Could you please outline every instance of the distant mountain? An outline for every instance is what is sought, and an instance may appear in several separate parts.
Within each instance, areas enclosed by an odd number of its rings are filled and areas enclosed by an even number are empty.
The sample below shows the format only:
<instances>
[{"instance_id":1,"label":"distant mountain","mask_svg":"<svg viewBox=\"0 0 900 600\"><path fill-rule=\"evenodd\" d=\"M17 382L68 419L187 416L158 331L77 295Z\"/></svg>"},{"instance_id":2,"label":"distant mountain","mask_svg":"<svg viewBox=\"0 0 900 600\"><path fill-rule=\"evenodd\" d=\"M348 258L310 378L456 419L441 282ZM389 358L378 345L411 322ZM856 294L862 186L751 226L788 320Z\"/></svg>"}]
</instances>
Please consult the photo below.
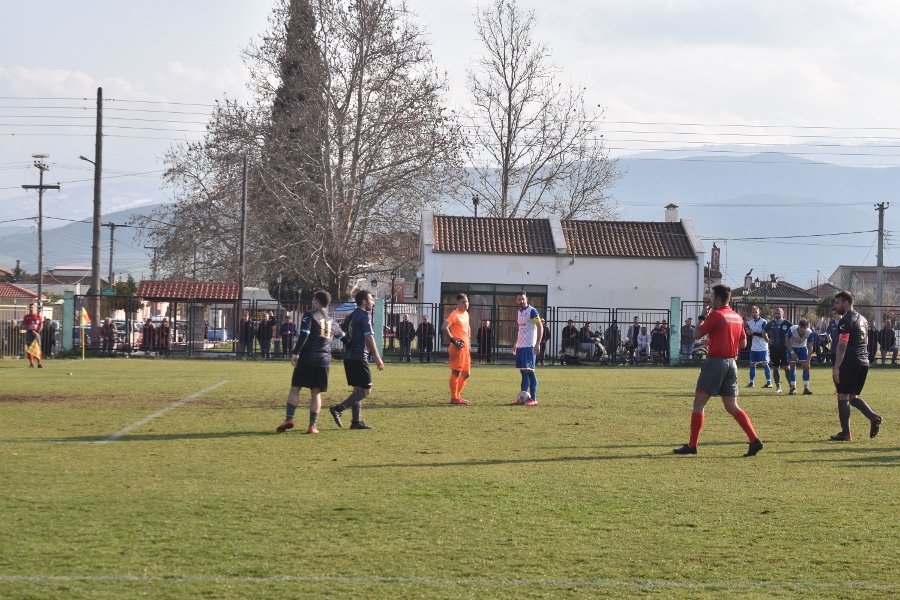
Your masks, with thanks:
<instances>
[{"instance_id":1,"label":"distant mountain","mask_svg":"<svg viewBox=\"0 0 900 600\"><path fill-rule=\"evenodd\" d=\"M715 240L723 249L722 264L726 282L740 286L744 273L753 267L755 276L774 274L804 288L827 279L839 264L875 264L877 215L873 204L891 199L900 187L900 168L857 167L820 163L787 155L770 153L753 155L693 156L689 154L653 153L620 159L623 175L612 191L623 220L662 220L665 204L677 203L680 217L693 219L708 250ZM45 216L89 221L80 223L45 219L45 268L66 264L91 264L92 187L88 184L65 189L66 197L53 192L44 195ZM111 181L103 186L104 222L126 223L135 213L147 214L167 201L166 194L153 183ZM13 267L17 257L28 272L36 271L36 234L33 222L0 224L0 266ZM114 260L115 272L149 276L150 253L134 240L135 229L117 227ZM885 226L888 233L900 231L900 205L885 211ZM884 264L900 265L900 251L889 235ZM101 269L105 276L108 269L109 229L103 228ZM452 214L471 214L466 207L449 199L442 210ZM868 233L842 236L797 237L862 230ZM21 200L36 204L33 194ZM740 240L753 237L767 240Z\"/></svg>"},{"instance_id":2,"label":"distant mountain","mask_svg":"<svg viewBox=\"0 0 900 600\"><path fill-rule=\"evenodd\" d=\"M723 250L723 270L729 283L740 286L745 272L754 267L754 276L773 273L803 287L818 280L825 281L839 264L875 264L877 217L874 204L889 200L900 186L900 168L851 167L820 163L781 154L715 157L706 156L676 160L659 160L659 153L619 160L624 174L612 192L621 209L620 218L627 220L658 220L663 218L665 204L679 204L679 217L694 220L708 249L715 239ZM900 210L899 206L885 212L885 229L896 232L900 227ZM900 255L895 246L887 246L884 264L900 264ZM865 234L803 238L797 236L866 230ZM737 241L733 238L766 237L773 239Z\"/></svg>"}]
</instances>

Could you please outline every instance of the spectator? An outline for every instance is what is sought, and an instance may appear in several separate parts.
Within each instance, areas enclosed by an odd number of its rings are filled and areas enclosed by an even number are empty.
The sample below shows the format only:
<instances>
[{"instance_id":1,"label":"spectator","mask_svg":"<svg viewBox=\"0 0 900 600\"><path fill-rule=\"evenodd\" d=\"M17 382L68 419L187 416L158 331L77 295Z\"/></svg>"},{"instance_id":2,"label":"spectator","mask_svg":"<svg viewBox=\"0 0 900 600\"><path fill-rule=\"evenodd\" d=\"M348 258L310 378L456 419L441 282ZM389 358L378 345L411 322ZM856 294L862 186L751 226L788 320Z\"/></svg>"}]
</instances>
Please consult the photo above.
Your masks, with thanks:
<instances>
[{"instance_id":1,"label":"spectator","mask_svg":"<svg viewBox=\"0 0 900 600\"><path fill-rule=\"evenodd\" d=\"M668 336L667 332L661 323L657 322L654 328L651 332L651 352L655 354L655 360L662 362L667 364L665 350L667 346Z\"/></svg>"},{"instance_id":2,"label":"spectator","mask_svg":"<svg viewBox=\"0 0 900 600\"><path fill-rule=\"evenodd\" d=\"M606 330L604 336L604 343L606 348L608 359L611 364L615 364L618 350L621 343L621 332L617 322L614 318L610 325Z\"/></svg>"},{"instance_id":3,"label":"spectator","mask_svg":"<svg viewBox=\"0 0 900 600\"><path fill-rule=\"evenodd\" d=\"M688 317L682 327L680 340L681 350L681 355L685 358L690 358L693 349L694 341L694 333L695 327L692 322L692 318Z\"/></svg>"},{"instance_id":4,"label":"spectator","mask_svg":"<svg viewBox=\"0 0 900 600\"><path fill-rule=\"evenodd\" d=\"M435 338L435 329L433 324L429 322L427 315L423 314L421 321L418 326L416 332L416 336L419 354L420 358L420 362L424 362L426 358L430 364Z\"/></svg>"},{"instance_id":5,"label":"spectator","mask_svg":"<svg viewBox=\"0 0 900 600\"><path fill-rule=\"evenodd\" d=\"M875 326L874 322L870 321L868 326L867 335L867 343L868 359L870 364L874 364L877 351L879 333Z\"/></svg>"},{"instance_id":6,"label":"spectator","mask_svg":"<svg viewBox=\"0 0 900 600\"><path fill-rule=\"evenodd\" d=\"M836 351L838 344L838 336L839 318L835 312L828 324L826 331L830 346L829 358L831 363L834 364Z\"/></svg>"},{"instance_id":7,"label":"spectator","mask_svg":"<svg viewBox=\"0 0 900 600\"><path fill-rule=\"evenodd\" d=\"M271 358L271 346L277 324L273 315L269 311L264 311L260 319L256 332L256 336L259 341L261 357L265 359Z\"/></svg>"},{"instance_id":8,"label":"spectator","mask_svg":"<svg viewBox=\"0 0 900 600\"><path fill-rule=\"evenodd\" d=\"M589 360L593 357L594 343L594 334L590 327L591 323L586 321L580 330L578 339L579 343L579 351L585 353L585 358Z\"/></svg>"},{"instance_id":9,"label":"spectator","mask_svg":"<svg viewBox=\"0 0 900 600\"><path fill-rule=\"evenodd\" d=\"M115 350L116 330L115 324L113 324L111 318L106 318L100 328L101 342L101 351L109 355L113 354Z\"/></svg>"},{"instance_id":10,"label":"spectator","mask_svg":"<svg viewBox=\"0 0 900 600\"><path fill-rule=\"evenodd\" d=\"M578 330L574 323L574 319L569 319L566 326L563 329L561 335L561 347L564 355L567 349L573 349L577 348L578 342Z\"/></svg>"},{"instance_id":11,"label":"spectator","mask_svg":"<svg viewBox=\"0 0 900 600\"><path fill-rule=\"evenodd\" d=\"M630 355L630 362L634 363L637 353L637 347L638 337L640 333L641 327L639 322L639 318L635 315L632 325L630 325L626 335L627 340L630 344L630 348L632 352Z\"/></svg>"},{"instance_id":12,"label":"spectator","mask_svg":"<svg viewBox=\"0 0 900 600\"><path fill-rule=\"evenodd\" d=\"M55 352L57 327L52 319L48 317L45 317L43 327L41 333L41 343L43 355L44 358L53 357Z\"/></svg>"},{"instance_id":13,"label":"spectator","mask_svg":"<svg viewBox=\"0 0 900 600\"><path fill-rule=\"evenodd\" d=\"M293 347L294 339L297 333L297 329L292 320L292 316L288 314L284 318L284 322L280 325L279 334L281 338L281 357L285 358L289 357Z\"/></svg>"},{"instance_id":14,"label":"spectator","mask_svg":"<svg viewBox=\"0 0 900 600\"><path fill-rule=\"evenodd\" d=\"M538 357L538 364L544 366L546 354L546 347L548 342L551 338L552 332L548 321L542 318L543 327L541 340L540 341L540 351Z\"/></svg>"},{"instance_id":15,"label":"spectator","mask_svg":"<svg viewBox=\"0 0 900 600\"><path fill-rule=\"evenodd\" d=\"M398 326L397 334L401 353L400 362L411 362L411 346L412 342L415 337L415 329L410 321L407 314L403 314L401 321Z\"/></svg>"},{"instance_id":16,"label":"spectator","mask_svg":"<svg viewBox=\"0 0 900 600\"><path fill-rule=\"evenodd\" d=\"M168 318L164 317L156 332L156 344L160 356L165 357L169 357L171 353L172 337L172 332Z\"/></svg>"},{"instance_id":17,"label":"spectator","mask_svg":"<svg viewBox=\"0 0 900 600\"><path fill-rule=\"evenodd\" d=\"M651 337L647 330L647 326L641 326L636 340L635 353L635 360L640 363L645 356L649 358L651 349Z\"/></svg>"},{"instance_id":18,"label":"spectator","mask_svg":"<svg viewBox=\"0 0 900 600\"><path fill-rule=\"evenodd\" d=\"M151 356L156 346L156 330L151 318L146 318L142 331L142 335L140 348L144 352L146 356Z\"/></svg>"},{"instance_id":19,"label":"spectator","mask_svg":"<svg viewBox=\"0 0 900 600\"><path fill-rule=\"evenodd\" d=\"M662 319L661 329L662 329L664 336L664 341L662 346L663 360L665 364L669 364L669 349L670 329L666 319Z\"/></svg>"},{"instance_id":20,"label":"spectator","mask_svg":"<svg viewBox=\"0 0 900 600\"><path fill-rule=\"evenodd\" d=\"M881 351L881 362L884 366L887 353L891 352L892 356L891 365L896 364L898 349L895 332L892 327L892 320L885 320L883 328L879 333L879 343Z\"/></svg>"},{"instance_id":21,"label":"spectator","mask_svg":"<svg viewBox=\"0 0 900 600\"><path fill-rule=\"evenodd\" d=\"M241 321L238 326L237 337L237 354L242 355L249 356L252 351L255 337L254 336L255 329L253 323L250 319L250 312L245 310Z\"/></svg>"},{"instance_id":22,"label":"spectator","mask_svg":"<svg viewBox=\"0 0 900 600\"><path fill-rule=\"evenodd\" d=\"M477 337L479 361L481 363L491 363L492 345L492 333L490 320L486 319L482 319L481 324L477 332Z\"/></svg>"}]
</instances>

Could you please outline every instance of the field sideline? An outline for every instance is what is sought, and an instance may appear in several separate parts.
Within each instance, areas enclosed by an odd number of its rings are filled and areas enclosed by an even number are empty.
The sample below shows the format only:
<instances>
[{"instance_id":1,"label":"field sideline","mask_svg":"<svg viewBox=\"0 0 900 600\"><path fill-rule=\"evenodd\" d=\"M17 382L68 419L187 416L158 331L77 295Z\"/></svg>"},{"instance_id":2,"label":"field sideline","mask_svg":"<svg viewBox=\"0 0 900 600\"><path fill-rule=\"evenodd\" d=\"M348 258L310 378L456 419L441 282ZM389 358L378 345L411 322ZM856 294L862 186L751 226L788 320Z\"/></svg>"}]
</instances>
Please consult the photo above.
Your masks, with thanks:
<instances>
[{"instance_id":1,"label":"field sideline","mask_svg":"<svg viewBox=\"0 0 900 600\"><path fill-rule=\"evenodd\" d=\"M447 365L389 365L374 375L375 389L362 414L374 431L338 430L324 410L318 436L305 436L306 406L297 410L298 429L277 436L273 431L282 418L291 368L283 362L91 359L48 361L44 370L28 369L25 360L0 360L0 598L443 598L648 597L675 598L884 598L900 596L900 400L895 392L900 370L872 369L864 396L885 419L879 438L868 439L868 423L854 411L850 444L824 441L839 428L828 368L812 371L813 396L776 396L766 389L742 390L741 402L767 447L756 457L745 459L746 437L718 401L710 400L698 457L675 457L670 449L686 442L696 368L539 367L539 408L509 406L518 389L519 373L510 366L474 366L465 408L448 406ZM344 399L348 391L338 362L324 405Z\"/></svg>"}]
</instances>

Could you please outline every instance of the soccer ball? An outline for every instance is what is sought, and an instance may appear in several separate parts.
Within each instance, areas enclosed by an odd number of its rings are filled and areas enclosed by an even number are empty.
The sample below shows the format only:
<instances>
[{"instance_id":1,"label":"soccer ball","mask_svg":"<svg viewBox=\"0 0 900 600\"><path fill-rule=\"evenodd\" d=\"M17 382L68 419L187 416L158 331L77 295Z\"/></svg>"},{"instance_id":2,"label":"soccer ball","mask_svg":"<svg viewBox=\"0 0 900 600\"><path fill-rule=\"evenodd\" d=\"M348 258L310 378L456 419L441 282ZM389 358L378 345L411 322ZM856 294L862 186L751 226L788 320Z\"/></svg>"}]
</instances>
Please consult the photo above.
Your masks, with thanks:
<instances>
[{"instance_id":1,"label":"soccer ball","mask_svg":"<svg viewBox=\"0 0 900 600\"><path fill-rule=\"evenodd\" d=\"M529 392L525 391L520 391L518 395L516 400L519 405L523 405L531 399Z\"/></svg>"}]
</instances>

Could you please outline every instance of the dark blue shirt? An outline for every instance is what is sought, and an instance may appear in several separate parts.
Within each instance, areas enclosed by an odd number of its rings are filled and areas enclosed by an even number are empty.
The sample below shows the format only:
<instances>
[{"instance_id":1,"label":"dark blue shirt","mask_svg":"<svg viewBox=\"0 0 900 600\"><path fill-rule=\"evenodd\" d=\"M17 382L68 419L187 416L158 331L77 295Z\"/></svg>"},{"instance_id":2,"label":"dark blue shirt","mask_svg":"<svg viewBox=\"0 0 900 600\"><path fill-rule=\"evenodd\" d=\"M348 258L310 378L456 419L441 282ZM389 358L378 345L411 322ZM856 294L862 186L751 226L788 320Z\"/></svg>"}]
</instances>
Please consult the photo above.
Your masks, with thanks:
<instances>
[{"instance_id":1,"label":"dark blue shirt","mask_svg":"<svg viewBox=\"0 0 900 600\"><path fill-rule=\"evenodd\" d=\"M785 347L785 344L788 333L792 325L788 320L778 320L780 321L771 320L766 327L766 332L768 335L770 344L775 347L780 348Z\"/></svg>"},{"instance_id":2,"label":"dark blue shirt","mask_svg":"<svg viewBox=\"0 0 900 600\"><path fill-rule=\"evenodd\" d=\"M344 360L357 360L368 361L369 353L366 343L366 337L374 335L371 319L371 315L363 309L357 307L350 315L348 319L347 334L348 338L347 345L344 352Z\"/></svg>"},{"instance_id":3,"label":"dark blue shirt","mask_svg":"<svg viewBox=\"0 0 900 600\"><path fill-rule=\"evenodd\" d=\"M331 359L331 343L333 338L340 338L344 335L341 329L328 314L322 311L312 311L304 313L300 323L300 335L294 349L293 354L298 356L298 362L304 364L323 367L329 366Z\"/></svg>"}]
</instances>

